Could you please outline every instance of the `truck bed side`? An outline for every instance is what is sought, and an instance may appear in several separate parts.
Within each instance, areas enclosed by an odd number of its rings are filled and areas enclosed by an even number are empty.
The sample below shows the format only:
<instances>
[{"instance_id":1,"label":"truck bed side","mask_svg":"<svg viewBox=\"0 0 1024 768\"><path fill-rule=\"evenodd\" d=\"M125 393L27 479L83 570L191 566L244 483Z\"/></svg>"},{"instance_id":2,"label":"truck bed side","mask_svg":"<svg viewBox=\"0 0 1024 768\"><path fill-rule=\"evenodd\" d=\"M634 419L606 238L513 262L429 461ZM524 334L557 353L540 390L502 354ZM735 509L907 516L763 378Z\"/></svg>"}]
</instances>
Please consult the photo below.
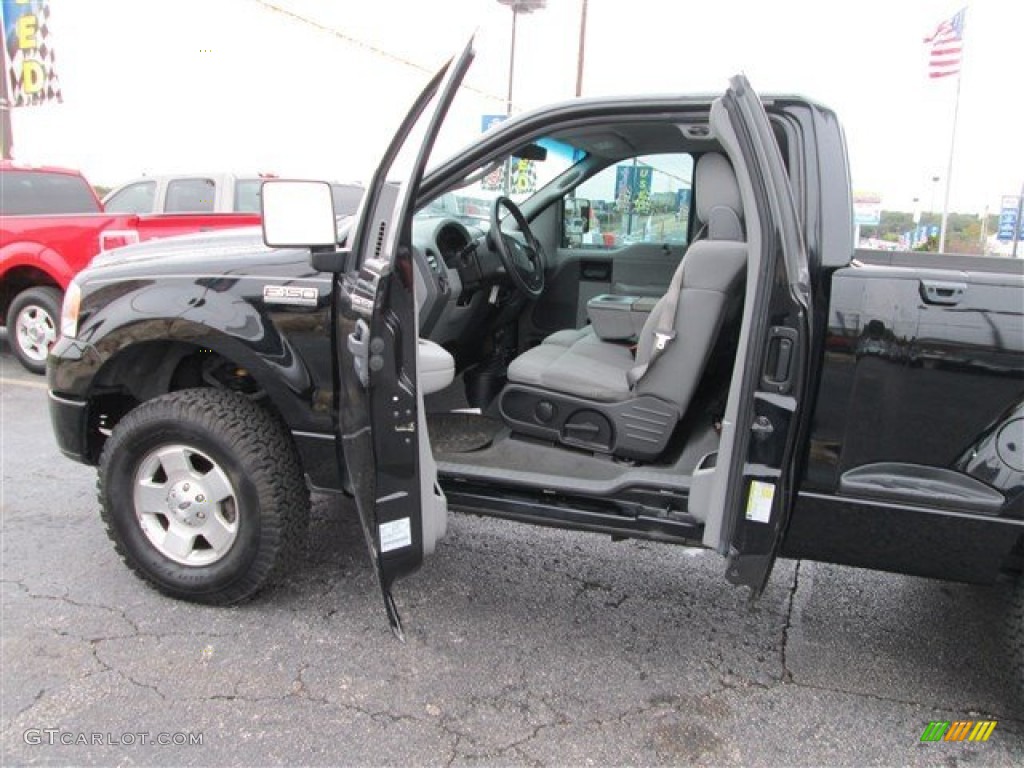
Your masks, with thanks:
<instances>
[{"instance_id":1,"label":"truck bed side","mask_svg":"<svg viewBox=\"0 0 1024 768\"><path fill-rule=\"evenodd\" d=\"M1017 570L1024 514L1024 262L920 253L900 254L858 251L851 266L833 272L822 371L802 489L786 540L786 555L965 581L991 581L1004 571Z\"/></svg>"}]
</instances>

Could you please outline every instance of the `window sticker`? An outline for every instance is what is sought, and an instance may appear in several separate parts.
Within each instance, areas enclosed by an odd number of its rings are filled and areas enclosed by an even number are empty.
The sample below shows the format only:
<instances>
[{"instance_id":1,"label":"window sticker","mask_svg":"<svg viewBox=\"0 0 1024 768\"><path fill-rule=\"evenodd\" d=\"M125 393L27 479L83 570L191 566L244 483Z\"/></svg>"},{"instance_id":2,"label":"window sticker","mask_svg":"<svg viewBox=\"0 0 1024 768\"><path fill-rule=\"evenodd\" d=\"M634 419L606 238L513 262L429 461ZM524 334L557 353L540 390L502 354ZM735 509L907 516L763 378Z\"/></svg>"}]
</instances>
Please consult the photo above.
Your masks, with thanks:
<instances>
[{"instance_id":1,"label":"window sticker","mask_svg":"<svg viewBox=\"0 0 1024 768\"><path fill-rule=\"evenodd\" d=\"M380 552L384 553L412 545L411 526L411 518L402 518L397 520L383 523L379 526L380 534Z\"/></svg>"}]
</instances>

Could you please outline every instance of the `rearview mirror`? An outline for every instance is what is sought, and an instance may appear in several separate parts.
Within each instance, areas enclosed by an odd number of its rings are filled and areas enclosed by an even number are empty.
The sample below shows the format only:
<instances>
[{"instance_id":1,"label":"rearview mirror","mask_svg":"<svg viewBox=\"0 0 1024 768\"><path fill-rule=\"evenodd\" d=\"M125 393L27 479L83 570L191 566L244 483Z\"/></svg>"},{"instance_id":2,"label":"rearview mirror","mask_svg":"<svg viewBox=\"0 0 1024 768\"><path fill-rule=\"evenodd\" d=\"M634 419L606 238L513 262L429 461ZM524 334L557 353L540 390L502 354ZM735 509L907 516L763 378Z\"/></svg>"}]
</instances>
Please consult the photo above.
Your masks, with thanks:
<instances>
[{"instance_id":1,"label":"rearview mirror","mask_svg":"<svg viewBox=\"0 0 1024 768\"><path fill-rule=\"evenodd\" d=\"M512 152L512 158L541 162L545 161L547 157L547 149L537 144L531 143L523 146Z\"/></svg>"},{"instance_id":2,"label":"rearview mirror","mask_svg":"<svg viewBox=\"0 0 1024 768\"><path fill-rule=\"evenodd\" d=\"M265 181L262 186L261 203L263 234L264 242L271 247L307 247L312 248L336 245L337 238L333 199L330 186L327 182L283 180Z\"/></svg>"}]
</instances>

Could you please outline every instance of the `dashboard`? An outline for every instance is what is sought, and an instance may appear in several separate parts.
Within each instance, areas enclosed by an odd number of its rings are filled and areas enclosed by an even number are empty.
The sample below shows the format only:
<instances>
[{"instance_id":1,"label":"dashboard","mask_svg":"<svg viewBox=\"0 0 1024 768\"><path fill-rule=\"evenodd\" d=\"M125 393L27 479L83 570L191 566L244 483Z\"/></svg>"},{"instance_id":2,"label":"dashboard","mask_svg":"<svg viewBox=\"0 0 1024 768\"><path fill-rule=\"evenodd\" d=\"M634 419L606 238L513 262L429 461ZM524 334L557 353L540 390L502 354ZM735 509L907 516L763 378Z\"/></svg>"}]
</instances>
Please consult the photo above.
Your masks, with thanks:
<instances>
[{"instance_id":1,"label":"dashboard","mask_svg":"<svg viewBox=\"0 0 1024 768\"><path fill-rule=\"evenodd\" d=\"M451 217L433 216L413 219L413 245L417 269L416 288L419 315L420 335L442 345L466 340L469 329L479 329L486 319L490 309L508 295L499 289L506 284L505 273L498 255L491 250L485 230Z\"/></svg>"}]
</instances>

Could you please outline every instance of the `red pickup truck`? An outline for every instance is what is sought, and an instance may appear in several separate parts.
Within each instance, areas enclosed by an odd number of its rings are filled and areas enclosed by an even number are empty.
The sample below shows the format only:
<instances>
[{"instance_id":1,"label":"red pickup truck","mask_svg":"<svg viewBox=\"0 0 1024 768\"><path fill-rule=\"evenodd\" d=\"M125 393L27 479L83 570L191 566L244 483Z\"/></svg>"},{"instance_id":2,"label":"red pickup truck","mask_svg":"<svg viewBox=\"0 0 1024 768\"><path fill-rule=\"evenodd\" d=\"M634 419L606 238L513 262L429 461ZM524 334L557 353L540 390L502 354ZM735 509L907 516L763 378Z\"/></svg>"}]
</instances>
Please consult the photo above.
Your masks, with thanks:
<instances>
[{"instance_id":1,"label":"red pickup truck","mask_svg":"<svg viewBox=\"0 0 1024 768\"><path fill-rule=\"evenodd\" d=\"M150 239L214 229L256 225L261 220L257 214L218 214L196 213L151 215L107 214L93 189L79 172L56 167L22 166L6 161L0 163L0 321L6 324L11 350L24 367L36 373L44 373L47 353L58 337L62 295L72 278L100 251Z\"/></svg>"}]
</instances>

